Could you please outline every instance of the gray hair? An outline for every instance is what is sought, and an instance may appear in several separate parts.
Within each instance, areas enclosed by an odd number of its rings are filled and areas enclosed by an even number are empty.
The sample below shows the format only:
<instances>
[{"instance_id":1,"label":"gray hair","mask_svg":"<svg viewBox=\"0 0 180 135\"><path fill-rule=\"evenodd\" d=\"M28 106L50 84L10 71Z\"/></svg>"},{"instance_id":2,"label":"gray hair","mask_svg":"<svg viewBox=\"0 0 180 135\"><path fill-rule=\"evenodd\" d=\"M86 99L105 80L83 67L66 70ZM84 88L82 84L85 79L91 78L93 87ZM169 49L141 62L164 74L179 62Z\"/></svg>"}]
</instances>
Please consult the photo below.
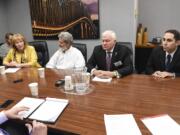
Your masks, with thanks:
<instances>
[{"instance_id":1,"label":"gray hair","mask_svg":"<svg viewBox=\"0 0 180 135\"><path fill-rule=\"evenodd\" d=\"M102 35L102 36L106 35L110 35L115 41L116 39L116 33L114 31L110 30L107 30L103 32Z\"/></svg>"},{"instance_id":2,"label":"gray hair","mask_svg":"<svg viewBox=\"0 0 180 135\"><path fill-rule=\"evenodd\" d=\"M59 40L62 40L66 43L70 45L73 43L73 37L71 33L67 32L61 32L61 34L60 32L58 36Z\"/></svg>"}]
</instances>

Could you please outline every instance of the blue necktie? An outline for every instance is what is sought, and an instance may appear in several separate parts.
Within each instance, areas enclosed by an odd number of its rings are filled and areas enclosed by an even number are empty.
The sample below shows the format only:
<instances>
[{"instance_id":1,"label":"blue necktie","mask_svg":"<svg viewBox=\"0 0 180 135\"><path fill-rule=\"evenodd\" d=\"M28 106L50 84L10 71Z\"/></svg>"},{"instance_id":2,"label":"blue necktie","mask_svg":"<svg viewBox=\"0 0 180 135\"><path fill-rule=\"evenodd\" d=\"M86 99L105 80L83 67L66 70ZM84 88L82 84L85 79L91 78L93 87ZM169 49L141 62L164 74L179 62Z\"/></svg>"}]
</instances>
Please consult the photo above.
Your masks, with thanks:
<instances>
[{"instance_id":1,"label":"blue necktie","mask_svg":"<svg viewBox=\"0 0 180 135\"><path fill-rule=\"evenodd\" d=\"M111 61L111 56L112 58L111 53L113 52L107 52L106 55L106 67L107 71L110 71Z\"/></svg>"},{"instance_id":2,"label":"blue necktie","mask_svg":"<svg viewBox=\"0 0 180 135\"><path fill-rule=\"evenodd\" d=\"M171 62L171 55L169 53L166 58L166 71L170 70L169 69L169 66Z\"/></svg>"}]
</instances>

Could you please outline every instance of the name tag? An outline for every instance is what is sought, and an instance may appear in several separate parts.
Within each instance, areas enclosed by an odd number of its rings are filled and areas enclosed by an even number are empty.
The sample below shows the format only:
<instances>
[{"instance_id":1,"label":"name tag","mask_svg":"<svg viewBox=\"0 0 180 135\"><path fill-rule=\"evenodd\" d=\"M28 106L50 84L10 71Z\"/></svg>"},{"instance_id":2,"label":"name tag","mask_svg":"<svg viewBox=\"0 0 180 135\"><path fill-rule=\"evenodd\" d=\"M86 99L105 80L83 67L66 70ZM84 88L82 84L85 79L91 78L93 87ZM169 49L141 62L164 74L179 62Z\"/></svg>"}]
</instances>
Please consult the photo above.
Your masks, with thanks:
<instances>
[{"instance_id":1,"label":"name tag","mask_svg":"<svg viewBox=\"0 0 180 135\"><path fill-rule=\"evenodd\" d=\"M113 64L117 67L123 65L122 61L118 61Z\"/></svg>"}]
</instances>

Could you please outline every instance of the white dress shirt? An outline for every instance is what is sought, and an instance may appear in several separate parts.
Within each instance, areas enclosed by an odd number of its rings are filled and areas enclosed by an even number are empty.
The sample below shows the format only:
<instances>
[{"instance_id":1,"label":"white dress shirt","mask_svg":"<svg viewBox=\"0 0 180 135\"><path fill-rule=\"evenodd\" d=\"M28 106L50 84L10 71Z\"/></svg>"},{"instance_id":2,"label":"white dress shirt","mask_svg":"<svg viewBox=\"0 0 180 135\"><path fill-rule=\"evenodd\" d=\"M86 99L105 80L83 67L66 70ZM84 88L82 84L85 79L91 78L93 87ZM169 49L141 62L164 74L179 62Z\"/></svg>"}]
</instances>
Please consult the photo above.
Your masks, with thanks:
<instances>
[{"instance_id":1,"label":"white dress shirt","mask_svg":"<svg viewBox=\"0 0 180 135\"><path fill-rule=\"evenodd\" d=\"M81 52L76 48L71 46L69 49L64 52L63 52L62 48L61 48L55 52L55 53L50 59L46 66L48 68L64 69L75 68L84 67L85 65L85 61L83 56Z\"/></svg>"}]
</instances>

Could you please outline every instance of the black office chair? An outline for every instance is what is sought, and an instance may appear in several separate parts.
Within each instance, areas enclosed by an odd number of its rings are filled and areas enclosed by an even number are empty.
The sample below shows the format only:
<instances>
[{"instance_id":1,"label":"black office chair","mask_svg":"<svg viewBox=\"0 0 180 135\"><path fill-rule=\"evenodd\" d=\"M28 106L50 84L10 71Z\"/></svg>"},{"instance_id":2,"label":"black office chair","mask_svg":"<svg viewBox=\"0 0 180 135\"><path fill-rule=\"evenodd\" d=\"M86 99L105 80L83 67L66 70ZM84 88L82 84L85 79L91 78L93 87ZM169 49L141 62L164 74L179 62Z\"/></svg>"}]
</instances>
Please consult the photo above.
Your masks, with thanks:
<instances>
[{"instance_id":1,"label":"black office chair","mask_svg":"<svg viewBox=\"0 0 180 135\"><path fill-rule=\"evenodd\" d=\"M1 66L3 62L3 58L1 57L0 57L0 64ZM3 44L5 43L0 43L0 46Z\"/></svg>"},{"instance_id":2,"label":"black office chair","mask_svg":"<svg viewBox=\"0 0 180 135\"><path fill-rule=\"evenodd\" d=\"M118 44L128 47L131 55L133 55L133 50L132 43L130 42L117 42Z\"/></svg>"},{"instance_id":3,"label":"black office chair","mask_svg":"<svg viewBox=\"0 0 180 135\"><path fill-rule=\"evenodd\" d=\"M84 57L86 63L87 61L87 49L86 44L78 43L73 43L73 46L81 51L81 52Z\"/></svg>"},{"instance_id":4,"label":"black office chair","mask_svg":"<svg viewBox=\"0 0 180 135\"><path fill-rule=\"evenodd\" d=\"M122 45L127 47L128 49L129 47L130 56L133 63L133 69L135 73L134 63L133 54L133 47L131 42L117 42L118 45Z\"/></svg>"},{"instance_id":5,"label":"black office chair","mask_svg":"<svg viewBox=\"0 0 180 135\"><path fill-rule=\"evenodd\" d=\"M3 63L3 59L4 58L0 57L0 65L4 64Z\"/></svg>"},{"instance_id":6,"label":"black office chair","mask_svg":"<svg viewBox=\"0 0 180 135\"><path fill-rule=\"evenodd\" d=\"M46 41L32 41L28 43L33 46L34 46L35 49L37 53L38 59L39 64L44 67L45 67L46 64L49 60L49 53L47 43Z\"/></svg>"}]
</instances>

